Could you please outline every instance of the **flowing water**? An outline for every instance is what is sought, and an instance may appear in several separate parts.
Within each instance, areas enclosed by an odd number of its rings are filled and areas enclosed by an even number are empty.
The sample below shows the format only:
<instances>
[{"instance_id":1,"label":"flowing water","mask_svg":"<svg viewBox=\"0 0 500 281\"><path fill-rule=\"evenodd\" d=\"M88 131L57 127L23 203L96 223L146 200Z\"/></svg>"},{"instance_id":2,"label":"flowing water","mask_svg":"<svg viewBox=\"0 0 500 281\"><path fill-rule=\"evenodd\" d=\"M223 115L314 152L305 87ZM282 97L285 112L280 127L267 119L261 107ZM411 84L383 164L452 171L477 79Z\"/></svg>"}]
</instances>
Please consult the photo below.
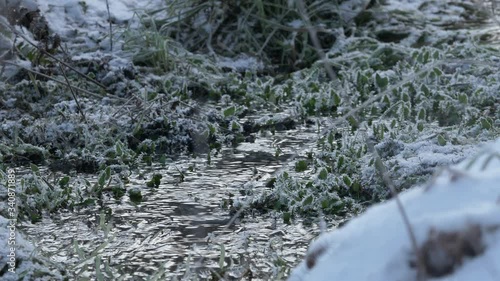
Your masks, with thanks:
<instances>
[{"instance_id":1,"label":"flowing water","mask_svg":"<svg viewBox=\"0 0 500 281\"><path fill-rule=\"evenodd\" d=\"M223 208L223 202L238 198L245 200L258 195L266 189L265 182L283 165L289 164L289 158L296 154L296 150L311 142L316 136L313 128L302 127L298 129L258 136L254 143L244 143L235 148L223 149L218 157L214 157L208 165L206 156L198 158L182 158L164 166L144 167L143 176L131 175L129 187L141 187L144 200L135 206L126 195L118 202L113 199L105 200L104 207L112 210L108 220L112 226L107 239L99 227L100 209L87 209L71 212L65 211L35 224L26 223L22 226L43 253L59 264L73 266L83 259L75 254L75 241L87 255L107 241L101 256L110 262L112 268L120 268L126 280L141 280L159 270L163 265L169 277L192 279L194 275L189 275L188 271L196 271L197 275L206 276L219 269L219 258L224 252L227 267L233 262L230 273L236 276L251 269L254 280L270 278L277 267L272 263L279 261L290 267L295 265L303 256L310 240L319 233L316 225L303 227L297 219L293 225L284 225L280 217L270 214L248 211L244 217L231 216L227 208ZM150 179L153 172L163 175L159 188L145 188L146 179ZM275 158L277 142L281 150L281 157ZM94 260L90 259L77 267L87 264L92 268ZM185 177L182 181L179 170L184 172ZM243 188L248 182L253 182L252 186ZM243 196L239 191L247 189ZM189 263L191 269L185 269Z\"/></svg>"}]
</instances>

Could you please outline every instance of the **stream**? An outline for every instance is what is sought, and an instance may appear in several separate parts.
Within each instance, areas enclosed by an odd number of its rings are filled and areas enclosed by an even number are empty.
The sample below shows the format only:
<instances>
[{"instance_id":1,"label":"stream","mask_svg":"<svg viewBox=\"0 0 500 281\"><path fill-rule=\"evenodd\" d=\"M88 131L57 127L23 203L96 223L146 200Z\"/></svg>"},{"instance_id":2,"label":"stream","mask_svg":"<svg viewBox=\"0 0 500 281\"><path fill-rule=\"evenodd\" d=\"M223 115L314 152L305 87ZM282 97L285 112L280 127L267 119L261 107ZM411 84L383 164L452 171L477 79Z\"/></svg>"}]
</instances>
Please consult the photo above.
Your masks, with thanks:
<instances>
[{"instance_id":1,"label":"stream","mask_svg":"<svg viewBox=\"0 0 500 281\"><path fill-rule=\"evenodd\" d=\"M142 280L164 267L168 277L192 279L188 273L195 271L200 278L208 277L218 268L223 244L226 266L232 267L227 276L241 276L242 272L252 270L252 280L264 280L277 275L272 261L281 261L292 267L301 260L311 239L319 233L317 225L305 227L296 219L292 225L283 224L281 216L250 211L246 217L230 216L228 210L222 208L223 200L232 198L248 199L264 191L266 182L295 152L316 137L314 126L304 127L293 130L278 132L274 135L259 135L253 143L243 143L236 147L222 149L219 157L214 157L208 166L206 156L195 158L183 157L163 167L159 165L144 168L143 177L133 173L128 188L141 186L143 201L136 205L131 203L129 197L125 195L121 200L109 199L103 205L113 211L107 221L112 225L107 239L99 227L100 211L98 207L91 209L86 208L75 212L62 211L35 224L25 223L21 226L41 252L55 262L70 267L87 265L92 269L85 272L95 272L93 258L82 263L75 251L74 241L88 255L106 241L105 247L100 251L103 260L108 260L112 269L121 268L120 273L124 280ZM163 175L159 188L145 188L145 182L154 172ZM242 195L240 191L244 185L253 180L252 195ZM281 150L281 157L275 158L277 142ZM179 170L184 171L185 177L181 182ZM91 176L95 182L97 176Z\"/></svg>"}]
</instances>

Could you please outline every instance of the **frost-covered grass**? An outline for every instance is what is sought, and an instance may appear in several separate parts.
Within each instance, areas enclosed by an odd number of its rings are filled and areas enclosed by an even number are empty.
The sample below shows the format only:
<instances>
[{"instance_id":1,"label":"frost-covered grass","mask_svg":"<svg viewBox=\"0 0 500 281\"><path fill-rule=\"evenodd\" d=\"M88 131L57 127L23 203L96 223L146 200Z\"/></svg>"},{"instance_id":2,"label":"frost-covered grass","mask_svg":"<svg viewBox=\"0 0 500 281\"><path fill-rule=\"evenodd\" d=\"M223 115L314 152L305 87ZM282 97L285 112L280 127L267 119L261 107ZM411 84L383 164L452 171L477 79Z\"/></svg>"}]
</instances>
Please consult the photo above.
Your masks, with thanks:
<instances>
[{"instance_id":1,"label":"frost-covered grass","mask_svg":"<svg viewBox=\"0 0 500 281\"><path fill-rule=\"evenodd\" d=\"M317 116L340 117L344 114L356 110L345 122L319 127L317 150L311 151L296 163L293 177L288 171L278 175L274 189L263 199L264 203L285 211L285 215L319 210L328 214L340 214L357 209L353 200L366 204L383 199L389 194L374 170L374 159L367 149L367 140L374 141L399 188L404 189L425 180L435 167L453 163L463 158L473 144L498 137L498 73L493 69L492 51L469 44L441 49L428 47L417 50L396 45L379 43L375 49L360 47L356 49L357 59L345 60L341 55L342 51L330 55L342 63L344 69L338 72L342 83L318 83L319 68L298 74L286 85L271 88L269 95L280 101L292 95L297 111L303 116ZM362 40L353 40L350 49ZM369 61L380 62L370 66ZM384 69L378 69L380 65L385 65ZM445 155L453 152L451 157Z\"/></svg>"},{"instance_id":2,"label":"frost-covered grass","mask_svg":"<svg viewBox=\"0 0 500 281\"><path fill-rule=\"evenodd\" d=\"M168 1L168 5L164 8L156 9L150 13L151 19L147 24L158 27L158 31L165 36L183 44L188 50L207 52L211 55L219 54L223 56L234 57L242 53L252 54L267 63L271 62L274 68L288 71L309 65L315 60L317 53L313 46L309 44L308 33L308 27L304 23L302 14L293 1L241 1L237 4L224 1L205 2L193 1ZM362 8L360 3L354 5L348 13L343 11L345 4L337 5L328 1L308 1L308 7L307 16L314 22L325 47L335 41L335 33L329 29L341 27L359 12Z\"/></svg>"}]
</instances>

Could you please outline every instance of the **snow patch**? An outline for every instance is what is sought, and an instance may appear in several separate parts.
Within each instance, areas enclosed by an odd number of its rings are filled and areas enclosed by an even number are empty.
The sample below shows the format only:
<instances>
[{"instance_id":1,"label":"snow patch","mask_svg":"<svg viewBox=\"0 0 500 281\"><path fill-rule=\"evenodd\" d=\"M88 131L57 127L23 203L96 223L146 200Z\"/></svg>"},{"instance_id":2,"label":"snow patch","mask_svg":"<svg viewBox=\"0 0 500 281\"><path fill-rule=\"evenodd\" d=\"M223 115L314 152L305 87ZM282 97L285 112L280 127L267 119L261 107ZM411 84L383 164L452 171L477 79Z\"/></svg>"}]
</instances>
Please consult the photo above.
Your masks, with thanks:
<instances>
[{"instance_id":1,"label":"snow patch","mask_svg":"<svg viewBox=\"0 0 500 281\"><path fill-rule=\"evenodd\" d=\"M499 278L500 270L500 189L498 185L500 178L500 138L494 143L487 145L478 154L450 167L423 186L413 188L401 194L400 198L408 215L419 249L423 256L428 277L439 277L443 280L495 280ZM322 235L311 244L305 259L292 273L289 280L370 280L374 281L403 280L416 280L417 273L415 257L409 237L394 199L371 207L365 213L349 222L343 227Z\"/></svg>"}]
</instances>

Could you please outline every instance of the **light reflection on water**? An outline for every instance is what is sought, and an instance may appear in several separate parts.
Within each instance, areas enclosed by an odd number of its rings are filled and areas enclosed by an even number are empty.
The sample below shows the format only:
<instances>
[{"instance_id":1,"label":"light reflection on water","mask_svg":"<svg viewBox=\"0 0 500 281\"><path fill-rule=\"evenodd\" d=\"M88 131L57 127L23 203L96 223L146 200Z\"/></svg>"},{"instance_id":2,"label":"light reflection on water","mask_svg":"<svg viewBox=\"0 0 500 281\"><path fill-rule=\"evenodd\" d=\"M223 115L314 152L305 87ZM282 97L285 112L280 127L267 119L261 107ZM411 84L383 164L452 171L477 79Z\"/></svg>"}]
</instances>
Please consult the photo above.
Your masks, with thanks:
<instances>
[{"instance_id":1,"label":"light reflection on water","mask_svg":"<svg viewBox=\"0 0 500 281\"><path fill-rule=\"evenodd\" d=\"M255 280L272 276L273 256L280 256L293 266L301 259L311 238L318 234L315 227L306 231L298 224L287 226L269 214L256 214L237 219L231 226L226 227L230 220L229 211L221 208L223 199L230 199L230 194L241 198L240 188L254 177L255 173L266 174L274 172L300 147L311 140L316 134L302 130L278 133L273 137L259 138L252 144L243 144L236 148L223 150L220 156L212 159L211 165L206 165L206 157L193 159L181 158L171 165L146 167L145 179L150 179L152 173L159 173L163 176L159 189L145 187L145 180L133 175L127 187L142 187L143 200L138 206L132 205L126 195L119 204L113 199L106 200L105 206L112 209L110 242L103 250L102 258L109 259L111 267L121 266L127 280L139 280L154 273L164 264L171 277L177 276L182 278L188 255L194 262L201 259L201 265L192 264L193 271L217 267L220 254L220 244L224 245L227 264L230 257L251 266ZM28 223L24 225L25 230L42 251L55 261L69 266L74 265L80 258L74 253L73 238L84 252L89 253L106 240L102 231L98 229L100 209L63 212L51 219L46 218L34 225ZM275 154L276 142L280 142L281 156L276 159ZM256 189L264 190L265 180L254 183ZM185 172L185 180L180 182L178 168ZM193 165L197 168L191 172L186 168Z\"/></svg>"}]
</instances>

